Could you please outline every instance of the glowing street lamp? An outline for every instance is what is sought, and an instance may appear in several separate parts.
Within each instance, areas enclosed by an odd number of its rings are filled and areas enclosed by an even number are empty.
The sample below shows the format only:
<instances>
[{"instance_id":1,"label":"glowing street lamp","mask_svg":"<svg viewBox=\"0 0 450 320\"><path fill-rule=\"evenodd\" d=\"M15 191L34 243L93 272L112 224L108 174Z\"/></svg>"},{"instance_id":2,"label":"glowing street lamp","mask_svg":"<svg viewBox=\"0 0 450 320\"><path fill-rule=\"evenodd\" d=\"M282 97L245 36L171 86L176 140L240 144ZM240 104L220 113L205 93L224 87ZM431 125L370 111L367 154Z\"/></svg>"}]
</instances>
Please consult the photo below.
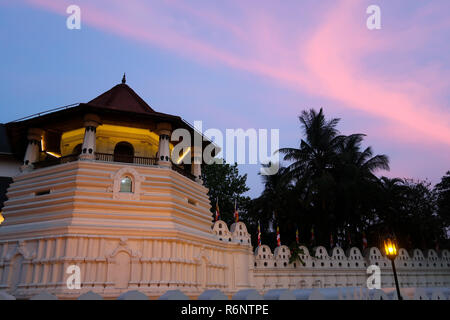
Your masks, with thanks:
<instances>
[{"instance_id":1,"label":"glowing street lamp","mask_svg":"<svg viewBox=\"0 0 450 320\"><path fill-rule=\"evenodd\" d=\"M399 287L396 270L394 261L398 254L396 244L391 239L387 239L384 243L385 251L387 257L391 260L394 277L397 292L398 300L402 300Z\"/></svg>"}]
</instances>

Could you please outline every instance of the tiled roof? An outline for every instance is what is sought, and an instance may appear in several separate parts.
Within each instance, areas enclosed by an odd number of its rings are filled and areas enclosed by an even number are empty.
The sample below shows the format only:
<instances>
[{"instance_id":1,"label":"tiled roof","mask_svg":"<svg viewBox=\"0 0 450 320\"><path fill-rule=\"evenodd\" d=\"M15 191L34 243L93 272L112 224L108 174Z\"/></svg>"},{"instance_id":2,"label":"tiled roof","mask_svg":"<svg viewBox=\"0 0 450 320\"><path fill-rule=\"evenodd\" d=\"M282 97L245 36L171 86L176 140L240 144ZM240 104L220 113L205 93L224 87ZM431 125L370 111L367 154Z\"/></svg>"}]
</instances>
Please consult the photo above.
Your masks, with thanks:
<instances>
[{"instance_id":1,"label":"tiled roof","mask_svg":"<svg viewBox=\"0 0 450 320\"><path fill-rule=\"evenodd\" d=\"M126 84L122 83L115 86L87 103L87 105L122 111L134 112L136 113L153 114L155 113L153 109L141 98L137 95L135 91Z\"/></svg>"}]
</instances>

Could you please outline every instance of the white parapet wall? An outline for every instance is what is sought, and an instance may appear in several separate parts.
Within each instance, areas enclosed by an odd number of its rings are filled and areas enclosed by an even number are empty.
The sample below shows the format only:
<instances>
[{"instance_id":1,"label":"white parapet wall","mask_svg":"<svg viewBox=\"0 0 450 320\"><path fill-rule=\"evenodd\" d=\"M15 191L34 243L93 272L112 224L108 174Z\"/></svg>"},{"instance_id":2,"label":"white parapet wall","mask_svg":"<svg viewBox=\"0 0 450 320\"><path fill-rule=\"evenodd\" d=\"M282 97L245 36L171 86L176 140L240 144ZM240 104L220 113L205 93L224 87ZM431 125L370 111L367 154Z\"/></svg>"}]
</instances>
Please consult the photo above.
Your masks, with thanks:
<instances>
[{"instance_id":1,"label":"white parapet wall","mask_svg":"<svg viewBox=\"0 0 450 320\"><path fill-rule=\"evenodd\" d=\"M254 286L263 294L269 290L285 288L292 289L348 287L367 287L367 279L373 273L367 270L369 266L377 266L380 270L380 282L381 288L393 288L395 285L390 261L375 247L368 248L363 253L356 247L352 247L345 252L341 247L335 247L330 250L322 246L315 247L311 253L306 246L299 247L303 252L296 261L289 263L291 255L289 248L283 245L276 247L273 253L267 245L261 245L255 249L254 254L253 267L248 270L253 273ZM443 250L438 254L435 250L430 249L423 252L419 249L415 249L410 252L400 247L398 256L395 260L400 286L405 288L410 287L450 287L450 251ZM230 232L223 221L217 221L212 230L221 241L228 241Z\"/></svg>"},{"instance_id":2,"label":"white parapet wall","mask_svg":"<svg viewBox=\"0 0 450 320\"><path fill-rule=\"evenodd\" d=\"M342 248L335 248L328 250L324 247L320 246L313 249L314 253L310 253L306 247L302 247L304 253L299 258L303 261L298 260L289 264L290 250L285 246L281 246L275 249L274 255L268 246L263 245L255 250L254 279L256 288L264 291L277 288L301 289L306 288L360 287L367 287L367 277L373 273L368 273L368 266L376 266L380 268L381 288L391 288L395 286L392 270L391 263L376 247L366 249L363 255L357 247L350 248L345 254ZM399 249L399 256L395 259L400 286L405 287L450 287L450 254L449 250L443 250L439 255L433 250L427 250L424 255L421 250L415 249L410 254L404 249Z\"/></svg>"}]
</instances>

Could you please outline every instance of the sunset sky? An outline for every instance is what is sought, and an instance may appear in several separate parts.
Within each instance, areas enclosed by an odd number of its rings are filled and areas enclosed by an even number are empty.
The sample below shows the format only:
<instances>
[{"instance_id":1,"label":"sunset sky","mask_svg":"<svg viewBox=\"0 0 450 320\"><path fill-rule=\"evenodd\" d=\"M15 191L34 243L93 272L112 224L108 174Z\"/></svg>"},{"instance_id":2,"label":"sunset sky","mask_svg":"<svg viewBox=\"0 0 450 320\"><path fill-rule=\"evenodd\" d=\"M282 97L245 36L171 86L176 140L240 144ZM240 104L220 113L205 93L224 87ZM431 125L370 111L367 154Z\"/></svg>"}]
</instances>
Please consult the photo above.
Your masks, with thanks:
<instances>
[{"instance_id":1,"label":"sunset sky","mask_svg":"<svg viewBox=\"0 0 450 320\"><path fill-rule=\"evenodd\" d=\"M180 1L46 0L8 1L0 0L1 72L0 100L1 112L0 122L7 122L45 110L77 102L86 102L120 82L124 71L127 75L127 83L157 111L179 115L190 123L202 119L204 128L251 128L280 129L280 147L297 147L302 136L297 116L305 109L323 107L327 117L342 118L339 128L343 134L367 133L365 144L373 146L374 152L390 156L391 172L377 172L382 175L424 179L436 184L450 167L450 1L377 0L327 1L308 0L282 1ZM376 3L381 9L381 30L368 30L366 26L366 7ZM66 26L66 7L76 3L81 9L81 30L69 30ZM259 166L247 165L240 169L249 175L250 196L258 196L263 187L257 174Z\"/></svg>"}]
</instances>

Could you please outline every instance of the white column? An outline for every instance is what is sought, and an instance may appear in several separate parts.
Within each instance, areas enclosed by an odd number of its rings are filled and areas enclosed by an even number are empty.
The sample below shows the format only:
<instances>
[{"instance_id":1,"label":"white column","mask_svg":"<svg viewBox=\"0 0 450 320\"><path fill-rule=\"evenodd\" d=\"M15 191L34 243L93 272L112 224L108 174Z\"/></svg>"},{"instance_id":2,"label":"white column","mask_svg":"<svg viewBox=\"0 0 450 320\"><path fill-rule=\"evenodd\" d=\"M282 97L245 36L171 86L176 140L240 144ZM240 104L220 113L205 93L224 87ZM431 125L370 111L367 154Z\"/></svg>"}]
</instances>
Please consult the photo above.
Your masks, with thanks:
<instances>
[{"instance_id":1,"label":"white column","mask_svg":"<svg viewBox=\"0 0 450 320\"><path fill-rule=\"evenodd\" d=\"M195 181L202 185L203 182L201 176L202 153L202 151L201 147L192 147L192 155L193 155L192 159L191 172L195 177Z\"/></svg>"},{"instance_id":2,"label":"white column","mask_svg":"<svg viewBox=\"0 0 450 320\"><path fill-rule=\"evenodd\" d=\"M27 135L28 143L27 148L25 153L24 162L23 166L21 167L22 171L33 170L33 163L39 161L40 146L40 142L42 138L43 130L35 128L30 128L28 131L28 137Z\"/></svg>"},{"instance_id":3,"label":"white column","mask_svg":"<svg viewBox=\"0 0 450 320\"><path fill-rule=\"evenodd\" d=\"M98 116L92 114L88 114L84 117L84 121L85 131L84 140L82 146L82 150L79 158L84 160L87 159L91 160L95 160L96 144L96 129L100 123L100 120Z\"/></svg>"},{"instance_id":4,"label":"white column","mask_svg":"<svg viewBox=\"0 0 450 320\"><path fill-rule=\"evenodd\" d=\"M170 147L171 124L169 123L158 123L157 126L157 131L159 135L158 158L158 165L165 166L171 166Z\"/></svg>"}]
</instances>

